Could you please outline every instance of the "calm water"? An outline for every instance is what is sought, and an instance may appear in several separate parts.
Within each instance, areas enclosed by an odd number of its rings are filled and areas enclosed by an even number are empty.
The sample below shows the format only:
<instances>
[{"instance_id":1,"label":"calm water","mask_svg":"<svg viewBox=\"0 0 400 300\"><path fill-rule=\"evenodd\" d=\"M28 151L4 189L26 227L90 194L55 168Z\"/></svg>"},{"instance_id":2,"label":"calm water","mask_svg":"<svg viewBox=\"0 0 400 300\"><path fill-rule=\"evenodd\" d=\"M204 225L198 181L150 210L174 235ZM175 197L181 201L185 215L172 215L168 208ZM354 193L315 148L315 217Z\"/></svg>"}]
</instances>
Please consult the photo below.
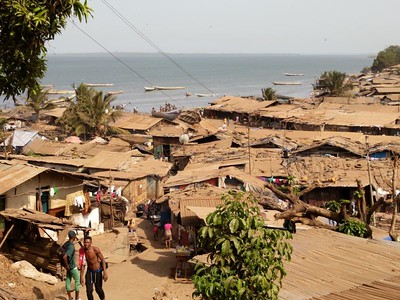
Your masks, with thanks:
<instances>
[{"instance_id":1,"label":"calm water","mask_svg":"<svg viewBox=\"0 0 400 300\"><path fill-rule=\"evenodd\" d=\"M72 89L72 84L87 83L114 83L113 87L103 87L97 88L106 91L124 90L123 94L117 95L116 104L127 104L126 110L132 110L135 105L141 111L149 112L152 107L158 107L166 101L174 104L178 107L192 107L205 106L212 98L200 98L195 96L196 93L211 93L192 79L170 61L159 54L139 54L115 53L117 57L127 65L124 65L109 54L81 54L49 55L48 60L48 71L42 83L55 85L56 89ZM373 59L366 55L300 55L204 54L175 54L170 56L189 73L208 88L219 95L253 95L260 96L262 88L272 86L278 93L290 96L308 97L314 81L323 71L334 70L349 73L358 73L363 67L371 65ZM151 86L152 84L162 86L184 86L186 90L163 91L144 92L144 86ZM271 81L302 81L302 86L273 86ZM293 73L304 73L306 76L296 77L284 76L284 72ZM194 93L191 97L185 97L186 92Z\"/></svg>"}]
</instances>

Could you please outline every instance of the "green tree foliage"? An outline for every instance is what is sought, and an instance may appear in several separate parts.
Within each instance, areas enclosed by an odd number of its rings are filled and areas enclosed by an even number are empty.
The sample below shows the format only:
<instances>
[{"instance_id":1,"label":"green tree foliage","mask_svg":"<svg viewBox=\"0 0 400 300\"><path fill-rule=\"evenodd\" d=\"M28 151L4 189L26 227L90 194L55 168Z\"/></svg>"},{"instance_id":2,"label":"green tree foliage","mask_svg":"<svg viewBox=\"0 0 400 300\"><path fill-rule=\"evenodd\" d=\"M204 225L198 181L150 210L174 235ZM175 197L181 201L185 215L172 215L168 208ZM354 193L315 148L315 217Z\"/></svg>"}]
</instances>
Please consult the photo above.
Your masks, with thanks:
<instances>
[{"instance_id":1,"label":"green tree foliage","mask_svg":"<svg viewBox=\"0 0 400 300\"><path fill-rule=\"evenodd\" d=\"M351 85L350 84L346 82L346 73L344 73L336 71L325 71L325 72L321 74L314 88L321 89L329 93L329 95L334 96L345 96L346 92L347 92L351 89Z\"/></svg>"},{"instance_id":2,"label":"green tree foliage","mask_svg":"<svg viewBox=\"0 0 400 300\"><path fill-rule=\"evenodd\" d=\"M376 72L381 71L385 68L395 65L400 64L400 46L396 45L392 45L379 52L377 56L374 60L372 67L371 66L372 71Z\"/></svg>"},{"instance_id":3,"label":"green tree foliage","mask_svg":"<svg viewBox=\"0 0 400 300\"><path fill-rule=\"evenodd\" d=\"M68 18L77 17L79 21L86 20L91 14L91 10L87 5L87 1L73 0L43 0L39 1L21 0L1 0L0 5L0 94L8 98L39 88L38 80L44 77L46 69L46 62L45 58L47 51L45 43L51 40L65 28Z\"/></svg>"},{"instance_id":4,"label":"green tree foliage","mask_svg":"<svg viewBox=\"0 0 400 300\"><path fill-rule=\"evenodd\" d=\"M229 194L223 196L225 203L214 212L207 216L206 221L208 225L201 228L199 232L199 245L208 252L211 266L206 266L200 263L196 264L196 274L192 277L195 287L194 297L202 295L202 299L278 299L278 295L281 285L282 278L286 275L283 262L291 260L292 246L283 240L292 238L290 232L263 228L264 223L259 210L256 199L252 196L244 197L243 193L236 193L230 190Z\"/></svg>"},{"instance_id":5,"label":"green tree foliage","mask_svg":"<svg viewBox=\"0 0 400 300\"><path fill-rule=\"evenodd\" d=\"M275 100L277 99L276 92L273 88L269 87L267 88L263 88L262 91L262 95L263 99L267 101L271 100Z\"/></svg>"},{"instance_id":6,"label":"green tree foliage","mask_svg":"<svg viewBox=\"0 0 400 300\"><path fill-rule=\"evenodd\" d=\"M40 112L44 110L49 110L55 108L55 105L51 102L49 100L47 96L47 91L44 91L40 89L39 90L35 90L31 91L30 96L27 101L27 106L31 108L36 114L37 122L39 122L40 118Z\"/></svg>"},{"instance_id":7,"label":"green tree foliage","mask_svg":"<svg viewBox=\"0 0 400 300\"><path fill-rule=\"evenodd\" d=\"M111 126L110 123L115 121L123 113L119 110L112 109L112 102L116 99L115 96L98 91L91 87L81 84L75 89L76 93L76 101L71 102L69 106L62 116L58 121L67 132L73 132L78 135L86 134L90 135L103 136L109 133L122 131Z\"/></svg>"},{"instance_id":8,"label":"green tree foliage","mask_svg":"<svg viewBox=\"0 0 400 300\"><path fill-rule=\"evenodd\" d=\"M342 221L338 229L338 231L346 234L349 235L360 237L364 237L367 232L367 229L365 223L363 223L354 219L348 219Z\"/></svg>"}]
</instances>

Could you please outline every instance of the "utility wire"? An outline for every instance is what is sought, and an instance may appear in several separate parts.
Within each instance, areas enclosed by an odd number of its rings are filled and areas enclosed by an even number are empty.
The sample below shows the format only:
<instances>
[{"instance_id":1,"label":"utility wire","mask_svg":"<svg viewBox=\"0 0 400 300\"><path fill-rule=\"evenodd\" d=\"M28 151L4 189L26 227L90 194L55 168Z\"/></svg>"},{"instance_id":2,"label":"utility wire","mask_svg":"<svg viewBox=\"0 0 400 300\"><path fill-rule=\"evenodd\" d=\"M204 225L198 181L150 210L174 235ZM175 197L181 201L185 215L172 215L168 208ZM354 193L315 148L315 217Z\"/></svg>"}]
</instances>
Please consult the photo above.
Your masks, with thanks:
<instances>
[{"instance_id":1,"label":"utility wire","mask_svg":"<svg viewBox=\"0 0 400 300\"><path fill-rule=\"evenodd\" d=\"M108 53L109 54L123 65L126 67L135 74L146 82L153 86L154 86L154 84L136 71L126 63L110 51L104 46L90 35L75 24L73 20L69 22L71 23L81 32L89 38ZM179 103L169 95L167 94L163 91L161 90L157 90L160 92L178 105L184 108L186 108L181 104Z\"/></svg>"},{"instance_id":2,"label":"utility wire","mask_svg":"<svg viewBox=\"0 0 400 300\"><path fill-rule=\"evenodd\" d=\"M140 30L135 26L128 20L116 9L106 0L101 0L111 11L127 25L133 30L144 40L161 54L169 60L184 73L189 77L211 93L216 94L186 70L172 58L159 47L152 41Z\"/></svg>"}]
</instances>

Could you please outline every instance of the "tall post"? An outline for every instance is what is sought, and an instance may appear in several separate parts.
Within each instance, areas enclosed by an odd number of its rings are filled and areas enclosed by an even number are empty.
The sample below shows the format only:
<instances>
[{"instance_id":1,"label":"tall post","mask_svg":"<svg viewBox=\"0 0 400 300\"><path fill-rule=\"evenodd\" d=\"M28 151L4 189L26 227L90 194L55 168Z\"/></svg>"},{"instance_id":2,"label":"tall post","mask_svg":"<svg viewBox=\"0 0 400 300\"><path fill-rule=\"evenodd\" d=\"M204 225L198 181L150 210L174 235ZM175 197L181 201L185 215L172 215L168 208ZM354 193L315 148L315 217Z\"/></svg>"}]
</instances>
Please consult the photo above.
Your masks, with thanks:
<instances>
[{"instance_id":1,"label":"tall post","mask_svg":"<svg viewBox=\"0 0 400 300\"><path fill-rule=\"evenodd\" d=\"M112 181L111 172L111 168L109 171L109 180L110 196L110 206L111 222L111 227L112 231L114 227L114 222L113 205L113 193L111 191Z\"/></svg>"},{"instance_id":2,"label":"tall post","mask_svg":"<svg viewBox=\"0 0 400 300\"><path fill-rule=\"evenodd\" d=\"M368 175L369 183L370 201L370 207L372 207L374 203L373 193L372 188L370 164L369 147L368 141L368 137L366 134L365 139L365 140L367 155L367 163ZM376 226L376 220L375 211L373 214L373 225Z\"/></svg>"},{"instance_id":3,"label":"tall post","mask_svg":"<svg viewBox=\"0 0 400 300\"><path fill-rule=\"evenodd\" d=\"M249 173L251 176L251 159L250 144L250 121L248 124L248 152L249 168Z\"/></svg>"}]
</instances>

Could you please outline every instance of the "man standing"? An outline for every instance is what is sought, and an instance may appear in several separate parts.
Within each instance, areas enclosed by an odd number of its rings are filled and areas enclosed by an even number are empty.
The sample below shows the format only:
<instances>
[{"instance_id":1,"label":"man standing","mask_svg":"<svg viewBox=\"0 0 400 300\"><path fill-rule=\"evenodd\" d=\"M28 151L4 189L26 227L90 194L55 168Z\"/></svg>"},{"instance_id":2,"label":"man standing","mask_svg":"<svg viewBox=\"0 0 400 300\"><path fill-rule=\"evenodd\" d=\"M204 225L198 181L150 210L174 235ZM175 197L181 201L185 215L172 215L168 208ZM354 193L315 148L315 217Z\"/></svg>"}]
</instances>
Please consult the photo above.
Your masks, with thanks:
<instances>
[{"instance_id":1,"label":"man standing","mask_svg":"<svg viewBox=\"0 0 400 300\"><path fill-rule=\"evenodd\" d=\"M75 247L74 242L76 238L76 232L71 230L68 234L69 240L65 246L65 255L63 256L64 264L67 272L66 277L66 289L68 296L68 300L72 300L72 295L71 282L73 277L75 284L75 299L79 299L80 280L79 273L76 265L75 258Z\"/></svg>"},{"instance_id":2,"label":"man standing","mask_svg":"<svg viewBox=\"0 0 400 300\"><path fill-rule=\"evenodd\" d=\"M103 280L106 282L108 278L106 267L106 263L103 255L98 247L92 246L92 239L89 235L84 238L84 248L87 265L87 270L85 278L84 276L85 266L81 266L81 282L82 286L86 280L86 288L87 296L88 300L93 300L93 284L94 284L96 292L101 300L105 300L105 294L103 290L102 285Z\"/></svg>"}]
</instances>

